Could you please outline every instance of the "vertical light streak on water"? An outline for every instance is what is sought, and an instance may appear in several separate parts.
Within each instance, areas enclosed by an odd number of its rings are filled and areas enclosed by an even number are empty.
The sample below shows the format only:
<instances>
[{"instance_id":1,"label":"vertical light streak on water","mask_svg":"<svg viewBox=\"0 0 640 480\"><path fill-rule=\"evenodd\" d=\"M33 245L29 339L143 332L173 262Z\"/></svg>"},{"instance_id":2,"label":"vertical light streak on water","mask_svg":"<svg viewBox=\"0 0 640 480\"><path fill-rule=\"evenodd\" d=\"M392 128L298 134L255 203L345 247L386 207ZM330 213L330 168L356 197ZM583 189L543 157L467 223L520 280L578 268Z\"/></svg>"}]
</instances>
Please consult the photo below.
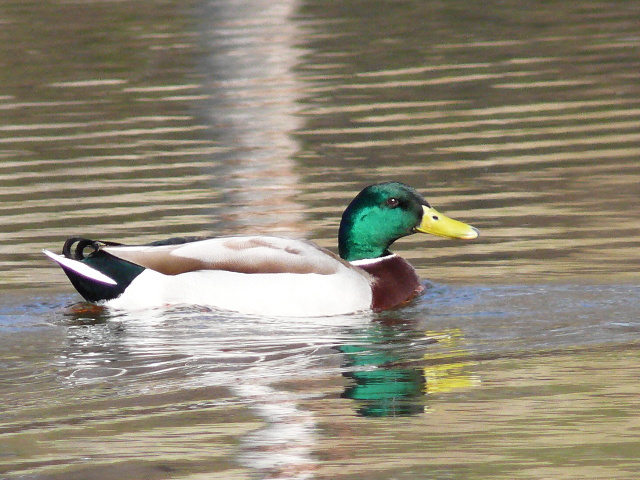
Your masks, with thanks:
<instances>
[{"instance_id":1,"label":"vertical light streak on water","mask_svg":"<svg viewBox=\"0 0 640 480\"><path fill-rule=\"evenodd\" d=\"M203 86L209 97L198 108L223 152L212 160L210 167L213 173L212 184L223 192L223 202L234 208L227 215L229 229L246 232L246 226L264 233L277 232L302 235L307 231L302 224L301 207L295 200L299 179L293 158L299 149L298 143L291 134L302 126L298 115L301 87L295 73L302 51L295 45L301 35L298 23L290 20L297 7L296 0L273 2L261 0L257 2L210 2L204 10L204 35L207 54L202 60L201 68L205 78Z\"/></svg>"}]
</instances>

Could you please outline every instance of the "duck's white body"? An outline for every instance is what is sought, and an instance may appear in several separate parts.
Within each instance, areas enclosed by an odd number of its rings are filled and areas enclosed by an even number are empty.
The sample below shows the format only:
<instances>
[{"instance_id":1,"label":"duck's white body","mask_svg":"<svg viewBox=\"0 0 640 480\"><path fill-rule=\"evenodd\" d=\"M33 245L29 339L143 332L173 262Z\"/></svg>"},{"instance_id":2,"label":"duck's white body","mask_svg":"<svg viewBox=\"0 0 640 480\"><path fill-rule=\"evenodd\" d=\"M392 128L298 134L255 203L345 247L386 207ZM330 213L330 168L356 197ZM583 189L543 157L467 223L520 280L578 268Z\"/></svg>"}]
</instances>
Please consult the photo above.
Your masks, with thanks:
<instances>
[{"instance_id":1,"label":"duck's white body","mask_svg":"<svg viewBox=\"0 0 640 480\"><path fill-rule=\"evenodd\" d=\"M254 236L250 237L222 237L175 245L147 246L120 246L102 247L103 251L119 259L145 267L143 271L133 279L120 296L103 302L107 306L126 310L185 304L205 306L251 314L282 316L322 316L344 314L370 309L372 304L371 278L366 272L310 242L276 237ZM50 257L85 277L92 275L85 263L46 252ZM98 271L95 278L105 280Z\"/></svg>"},{"instance_id":2,"label":"duck's white body","mask_svg":"<svg viewBox=\"0 0 640 480\"><path fill-rule=\"evenodd\" d=\"M247 274L224 271L196 271L173 276L161 274L152 270L146 270L138 276L121 296L104 303L110 307L127 310L181 304L207 306L250 314L273 316L327 316L350 313L370 309L372 293L371 288L364 277L348 271L343 275L332 276L313 274L300 275L287 273L277 274Z\"/></svg>"}]
</instances>

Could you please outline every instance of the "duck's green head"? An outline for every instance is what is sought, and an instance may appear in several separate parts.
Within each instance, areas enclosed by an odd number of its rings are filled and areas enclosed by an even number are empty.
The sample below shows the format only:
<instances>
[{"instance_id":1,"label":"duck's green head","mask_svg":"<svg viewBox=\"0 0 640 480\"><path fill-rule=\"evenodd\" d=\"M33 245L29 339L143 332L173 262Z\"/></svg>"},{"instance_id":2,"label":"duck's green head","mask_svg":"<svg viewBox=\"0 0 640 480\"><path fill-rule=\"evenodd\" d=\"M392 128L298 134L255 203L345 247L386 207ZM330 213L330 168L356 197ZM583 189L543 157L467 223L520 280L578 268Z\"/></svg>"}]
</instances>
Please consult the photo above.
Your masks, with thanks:
<instances>
[{"instance_id":1,"label":"duck's green head","mask_svg":"<svg viewBox=\"0 0 640 480\"><path fill-rule=\"evenodd\" d=\"M474 228L461 222L449 218L439 213L414 189L404 184L396 182L387 182L369 186L362 190L349 205L342 216L339 233L339 252L341 257L348 261L376 258L390 254L388 248L396 239L418 232L459 239L475 239L479 232Z\"/></svg>"}]
</instances>

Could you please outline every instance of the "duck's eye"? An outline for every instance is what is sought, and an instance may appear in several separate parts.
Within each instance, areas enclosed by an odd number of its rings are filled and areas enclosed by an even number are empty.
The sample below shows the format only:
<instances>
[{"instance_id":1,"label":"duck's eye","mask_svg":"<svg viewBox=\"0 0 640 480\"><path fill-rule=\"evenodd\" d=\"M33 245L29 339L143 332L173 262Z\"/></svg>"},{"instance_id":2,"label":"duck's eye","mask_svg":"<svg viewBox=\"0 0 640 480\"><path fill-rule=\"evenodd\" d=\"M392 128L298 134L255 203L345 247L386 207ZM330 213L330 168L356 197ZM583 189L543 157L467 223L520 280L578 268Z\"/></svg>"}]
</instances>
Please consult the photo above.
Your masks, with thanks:
<instances>
[{"instance_id":1,"label":"duck's eye","mask_svg":"<svg viewBox=\"0 0 640 480\"><path fill-rule=\"evenodd\" d=\"M393 208L397 207L400 203L400 202L397 198L393 197L391 197L387 199L386 202L389 207Z\"/></svg>"}]
</instances>

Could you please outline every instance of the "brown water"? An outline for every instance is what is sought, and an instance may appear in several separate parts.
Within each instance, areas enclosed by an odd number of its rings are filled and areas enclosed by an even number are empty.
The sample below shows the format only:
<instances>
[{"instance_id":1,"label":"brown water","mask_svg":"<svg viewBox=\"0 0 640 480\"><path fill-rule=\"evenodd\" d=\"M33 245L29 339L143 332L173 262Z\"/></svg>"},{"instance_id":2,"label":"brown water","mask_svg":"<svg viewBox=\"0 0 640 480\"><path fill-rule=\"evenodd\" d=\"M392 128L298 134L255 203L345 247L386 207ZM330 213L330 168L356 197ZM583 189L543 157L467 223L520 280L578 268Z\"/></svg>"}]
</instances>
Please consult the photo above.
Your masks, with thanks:
<instances>
[{"instance_id":1,"label":"brown water","mask_svg":"<svg viewBox=\"0 0 640 480\"><path fill-rule=\"evenodd\" d=\"M213 0L209 2L31 2L5 5L0 20L0 453L0 477L36 479L251 479L460 479L513 478L630 479L640 476L640 307L638 198L640 193L640 8L634 1L545 2L321 2ZM388 178L415 185L439 210L478 226L483 236L471 243L413 237L397 242L394 250L412 261L425 281L426 292L406 308L383 314L286 321L189 308L116 315L82 305L64 275L41 254L41 248L58 249L71 234L140 243L173 235L261 233L306 237L333 249L341 210L362 186Z\"/></svg>"}]
</instances>

